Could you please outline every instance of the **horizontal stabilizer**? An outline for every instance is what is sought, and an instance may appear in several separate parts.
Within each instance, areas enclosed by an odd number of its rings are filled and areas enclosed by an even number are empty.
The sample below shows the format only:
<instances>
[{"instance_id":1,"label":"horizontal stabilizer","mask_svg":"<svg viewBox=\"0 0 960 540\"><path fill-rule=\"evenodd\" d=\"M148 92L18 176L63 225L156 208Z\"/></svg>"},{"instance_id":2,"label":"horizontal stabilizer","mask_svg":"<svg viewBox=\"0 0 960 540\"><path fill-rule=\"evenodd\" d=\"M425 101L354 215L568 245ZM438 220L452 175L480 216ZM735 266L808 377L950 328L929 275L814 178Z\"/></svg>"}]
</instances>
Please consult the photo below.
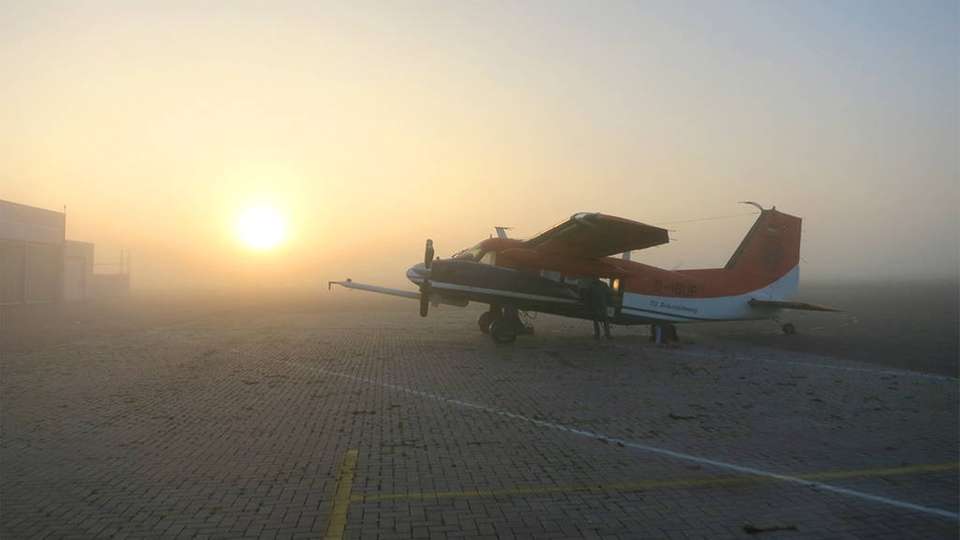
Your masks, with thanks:
<instances>
[{"instance_id":1,"label":"horizontal stabilizer","mask_svg":"<svg viewBox=\"0 0 960 540\"><path fill-rule=\"evenodd\" d=\"M749 304L754 307L761 307L812 311L835 312L841 312L842 310L832 307L809 303L786 301L773 301L754 299L750 299Z\"/></svg>"}]
</instances>

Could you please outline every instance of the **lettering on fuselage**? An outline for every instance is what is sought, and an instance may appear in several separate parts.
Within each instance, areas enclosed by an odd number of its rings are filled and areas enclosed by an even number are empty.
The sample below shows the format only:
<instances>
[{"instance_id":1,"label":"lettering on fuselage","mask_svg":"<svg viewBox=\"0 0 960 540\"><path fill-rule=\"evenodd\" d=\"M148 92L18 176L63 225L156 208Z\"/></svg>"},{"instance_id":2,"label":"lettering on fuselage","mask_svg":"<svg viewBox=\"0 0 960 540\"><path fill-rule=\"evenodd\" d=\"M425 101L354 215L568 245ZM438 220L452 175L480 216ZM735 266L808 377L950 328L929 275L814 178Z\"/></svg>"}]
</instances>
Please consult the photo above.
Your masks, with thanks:
<instances>
[{"instance_id":1,"label":"lettering on fuselage","mask_svg":"<svg viewBox=\"0 0 960 540\"><path fill-rule=\"evenodd\" d=\"M671 309L672 310L683 311L691 313L698 313L699 309L694 307L683 305L678 304L674 304L668 301L658 300L650 300L650 307Z\"/></svg>"},{"instance_id":2,"label":"lettering on fuselage","mask_svg":"<svg viewBox=\"0 0 960 540\"><path fill-rule=\"evenodd\" d=\"M659 279L654 281L653 288L656 293L665 294L671 294L675 296L695 297L699 290L695 284L686 284L678 282L665 283Z\"/></svg>"}]
</instances>

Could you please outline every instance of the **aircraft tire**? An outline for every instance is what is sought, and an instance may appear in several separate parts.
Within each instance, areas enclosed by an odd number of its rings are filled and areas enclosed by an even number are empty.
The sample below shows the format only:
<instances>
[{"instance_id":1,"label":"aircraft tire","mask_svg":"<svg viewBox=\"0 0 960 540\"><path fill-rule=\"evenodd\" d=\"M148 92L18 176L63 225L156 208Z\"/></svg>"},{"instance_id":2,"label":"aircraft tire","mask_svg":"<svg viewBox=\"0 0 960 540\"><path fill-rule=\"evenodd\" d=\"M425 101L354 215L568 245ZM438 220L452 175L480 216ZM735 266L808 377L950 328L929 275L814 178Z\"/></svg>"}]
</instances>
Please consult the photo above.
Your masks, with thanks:
<instances>
[{"instance_id":1,"label":"aircraft tire","mask_svg":"<svg viewBox=\"0 0 960 540\"><path fill-rule=\"evenodd\" d=\"M481 314L478 320L478 324L481 332L485 334L489 334L492 323L498 318L494 312L488 311Z\"/></svg>"},{"instance_id":2,"label":"aircraft tire","mask_svg":"<svg viewBox=\"0 0 960 540\"><path fill-rule=\"evenodd\" d=\"M516 339L518 334L515 323L509 319L499 318L493 321L490 326L490 334L493 340L499 344L506 344L513 343Z\"/></svg>"}]
</instances>

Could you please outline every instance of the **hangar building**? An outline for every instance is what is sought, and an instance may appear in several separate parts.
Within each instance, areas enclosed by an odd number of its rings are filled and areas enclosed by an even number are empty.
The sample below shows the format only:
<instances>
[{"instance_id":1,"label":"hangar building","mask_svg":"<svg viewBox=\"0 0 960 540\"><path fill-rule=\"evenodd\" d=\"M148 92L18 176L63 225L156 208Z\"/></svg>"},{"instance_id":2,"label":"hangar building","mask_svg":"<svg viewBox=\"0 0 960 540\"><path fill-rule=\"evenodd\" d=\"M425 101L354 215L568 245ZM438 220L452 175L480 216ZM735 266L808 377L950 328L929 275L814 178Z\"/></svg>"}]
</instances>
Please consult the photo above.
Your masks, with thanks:
<instances>
[{"instance_id":1,"label":"hangar building","mask_svg":"<svg viewBox=\"0 0 960 540\"><path fill-rule=\"evenodd\" d=\"M57 212L0 200L0 303L9 304L54 302L62 298L62 290L65 230L65 213Z\"/></svg>"},{"instance_id":2,"label":"hangar building","mask_svg":"<svg viewBox=\"0 0 960 540\"><path fill-rule=\"evenodd\" d=\"M66 239L66 213L48 210L0 200L0 305L31 304L85 300L91 298L97 288L94 272L94 244Z\"/></svg>"}]
</instances>

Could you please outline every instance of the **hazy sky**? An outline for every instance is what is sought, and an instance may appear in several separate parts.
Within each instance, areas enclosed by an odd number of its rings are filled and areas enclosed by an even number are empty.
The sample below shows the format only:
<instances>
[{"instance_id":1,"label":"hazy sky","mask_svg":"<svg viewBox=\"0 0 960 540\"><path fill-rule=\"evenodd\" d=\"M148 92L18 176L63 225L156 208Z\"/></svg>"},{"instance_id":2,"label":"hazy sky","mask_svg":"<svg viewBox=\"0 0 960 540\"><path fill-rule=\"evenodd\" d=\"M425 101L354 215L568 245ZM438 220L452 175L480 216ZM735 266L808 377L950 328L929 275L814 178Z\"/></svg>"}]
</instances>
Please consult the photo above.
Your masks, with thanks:
<instances>
[{"instance_id":1,"label":"hazy sky","mask_svg":"<svg viewBox=\"0 0 960 540\"><path fill-rule=\"evenodd\" d=\"M4 3L0 22L0 198L55 209L68 206L68 237L96 242L105 256L122 246L134 250L135 284L146 286L251 282L312 283L344 276L400 285L405 268L422 257L423 239L432 237L443 257L490 235L493 225L512 225L517 236L529 236L579 211L601 211L655 224L670 223L676 243L636 254L634 259L672 268L722 265L751 223L752 216L690 223L677 221L750 212L735 201L755 200L804 217L803 279L957 275L960 160L960 24L957 3L883 2L408 2L62 2ZM246 207L271 204L286 217L289 239L277 250L253 253L236 240L234 221Z\"/></svg>"}]
</instances>

